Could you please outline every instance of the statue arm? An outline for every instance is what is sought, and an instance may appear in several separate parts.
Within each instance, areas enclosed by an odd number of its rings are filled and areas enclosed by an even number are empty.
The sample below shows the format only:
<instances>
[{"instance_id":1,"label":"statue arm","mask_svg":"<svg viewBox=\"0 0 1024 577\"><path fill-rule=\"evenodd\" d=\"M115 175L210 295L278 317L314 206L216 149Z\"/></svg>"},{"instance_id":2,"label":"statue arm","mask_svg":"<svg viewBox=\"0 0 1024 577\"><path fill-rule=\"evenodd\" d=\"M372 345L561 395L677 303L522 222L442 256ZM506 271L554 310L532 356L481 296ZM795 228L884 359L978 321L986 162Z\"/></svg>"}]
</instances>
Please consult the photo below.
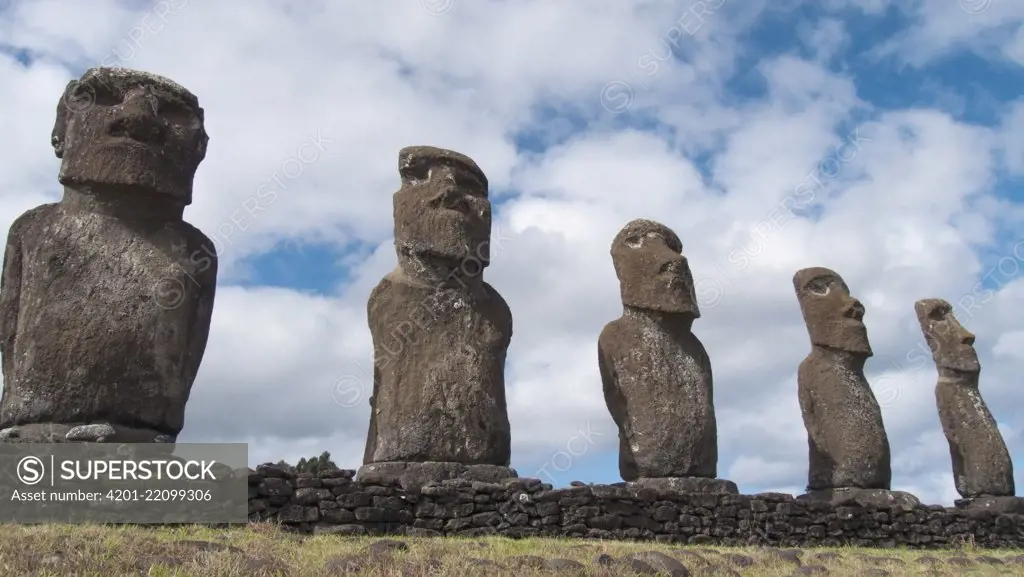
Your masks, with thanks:
<instances>
[{"instance_id":1,"label":"statue arm","mask_svg":"<svg viewBox=\"0 0 1024 577\"><path fill-rule=\"evenodd\" d=\"M805 383L812 378L804 374L806 370L802 363L798 371L798 399L805 428L810 437L817 437L817 424L818 420L815 416L816 409L812 389Z\"/></svg>"},{"instance_id":2,"label":"statue arm","mask_svg":"<svg viewBox=\"0 0 1024 577\"><path fill-rule=\"evenodd\" d=\"M45 217L54 205L50 204L36 207L19 216L11 225L6 243L3 265L2 278L0 278L0 355L2 355L2 367L5 380L13 366L14 345L16 341L20 314L23 267L23 240L27 234L31 234L38 220Z\"/></svg>"},{"instance_id":3,"label":"statue arm","mask_svg":"<svg viewBox=\"0 0 1024 577\"><path fill-rule=\"evenodd\" d=\"M377 310L385 296L382 283L373 289L367 303L367 320L370 330L373 350L372 367L373 376L372 391L368 401L370 408L369 422L363 461L363 465L372 463L377 443L377 425L375 415L375 409L381 376L377 355L377 338L376 329L378 320Z\"/></svg>"},{"instance_id":4,"label":"statue arm","mask_svg":"<svg viewBox=\"0 0 1024 577\"><path fill-rule=\"evenodd\" d=\"M14 348L17 333L20 303L22 260L21 232L17 220L12 227L7 240L3 262L2 278L0 278L0 338L0 355L2 355L3 372L6 383L9 370L13 362Z\"/></svg>"},{"instance_id":5,"label":"statue arm","mask_svg":"<svg viewBox=\"0 0 1024 577\"><path fill-rule=\"evenodd\" d=\"M198 372L207 345L212 318L216 289L218 266L218 258L214 250L206 251L208 262L196 275L199 286L198 291L197 305L195 309L195 315L190 336L190 356L188 369L188 374L194 379ZM212 242L204 238L203 242L208 246L213 246Z\"/></svg>"},{"instance_id":6,"label":"statue arm","mask_svg":"<svg viewBox=\"0 0 1024 577\"><path fill-rule=\"evenodd\" d=\"M607 406L615 423L621 428L625 423L626 417L626 401L619 389L613 363L609 356L604 344L599 341L598 346L598 362L603 392Z\"/></svg>"}]
</instances>

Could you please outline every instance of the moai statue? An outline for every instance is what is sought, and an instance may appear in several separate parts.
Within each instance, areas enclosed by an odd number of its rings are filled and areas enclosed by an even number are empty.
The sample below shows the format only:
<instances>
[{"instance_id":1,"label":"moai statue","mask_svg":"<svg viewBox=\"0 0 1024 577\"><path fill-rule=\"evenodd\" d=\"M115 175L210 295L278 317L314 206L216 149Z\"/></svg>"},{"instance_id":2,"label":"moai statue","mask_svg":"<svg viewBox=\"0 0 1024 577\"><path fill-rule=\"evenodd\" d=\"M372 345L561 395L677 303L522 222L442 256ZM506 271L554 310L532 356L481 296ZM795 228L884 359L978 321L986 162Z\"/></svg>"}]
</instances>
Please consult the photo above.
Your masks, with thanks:
<instances>
[{"instance_id":1,"label":"moai statue","mask_svg":"<svg viewBox=\"0 0 1024 577\"><path fill-rule=\"evenodd\" d=\"M873 354L863 320L864 306L850 295L850 289L837 273L826 268L815 267L799 270L792 280L812 345L811 354L801 363L798 373L798 391L803 421L808 434L809 456L808 492L803 498L830 500L834 503L854 501L864 504L899 504L914 506L919 503L915 497L906 493L890 491L891 476L890 447L884 427L880 407L864 375L863 369L867 359Z\"/></svg>"},{"instance_id":2,"label":"moai statue","mask_svg":"<svg viewBox=\"0 0 1024 577\"><path fill-rule=\"evenodd\" d=\"M974 346L975 337L958 322L949 303L940 299L923 299L915 302L915 311L925 338L932 352L938 373L938 381L935 391L940 421L949 446L956 489L965 500L961 506L981 506L1003 510L1008 507L1024 513L1024 499L1015 498L1015 485L1011 457L995 421L979 391L980 364Z\"/></svg>"},{"instance_id":3,"label":"moai statue","mask_svg":"<svg viewBox=\"0 0 1024 577\"><path fill-rule=\"evenodd\" d=\"M374 346L374 380L369 430L360 479L400 478L403 485L455 477L479 480L497 480L517 476L510 464L510 429L505 398L504 365L512 333L512 314L502 296L481 278L490 261L491 210L486 176L471 158L453 151L424 146L402 148L398 155L402 187L394 194L395 244L399 265L374 288L368 300L368 321Z\"/></svg>"},{"instance_id":4,"label":"moai statue","mask_svg":"<svg viewBox=\"0 0 1024 577\"><path fill-rule=\"evenodd\" d=\"M194 173L204 157L208 141L202 111L194 94L165 77L121 68L93 68L68 85L58 105L51 143L62 162L58 180L63 186L63 200L29 210L13 222L7 240L0 293L0 322L4 385L0 409L0 437L9 442L174 442L183 427L186 404L205 350L215 293L217 257L211 240L182 219L184 208L191 203Z\"/></svg>"},{"instance_id":5,"label":"moai statue","mask_svg":"<svg viewBox=\"0 0 1024 577\"><path fill-rule=\"evenodd\" d=\"M599 337L598 358L606 404L619 430L619 467L622 478L637 485L677 492L739 493L735 483L717 478L717 431L713 400L712 372L709 358L702 344L691 331L694 320L700 317L693 279L678 236L664 225L648 220L634 220L625 225L612 242L611 257L620 285L623 316L605 326Z\"/></svg>"}]
</instances>

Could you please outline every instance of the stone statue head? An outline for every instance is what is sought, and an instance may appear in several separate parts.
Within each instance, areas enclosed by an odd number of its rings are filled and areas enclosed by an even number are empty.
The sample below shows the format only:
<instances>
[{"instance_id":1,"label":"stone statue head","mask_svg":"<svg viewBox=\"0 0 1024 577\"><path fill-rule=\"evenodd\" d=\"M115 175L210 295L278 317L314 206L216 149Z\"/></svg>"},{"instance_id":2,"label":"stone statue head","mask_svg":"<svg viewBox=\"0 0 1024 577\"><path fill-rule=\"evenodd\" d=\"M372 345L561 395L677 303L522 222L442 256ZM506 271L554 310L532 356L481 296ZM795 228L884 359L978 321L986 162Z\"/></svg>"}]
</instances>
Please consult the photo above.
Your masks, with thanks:
<instances>
[{"instance_id":1,"label":"stone statue head","mask_svg":"<svg viewBox=\"0 0 1024 577\"><path fill-rule=\"evenodd\" d=\"M799 270L794 276L793 281L800 307L813 345L828 347L853 353L871 356L872 352L863 320L865 309L861 303L850 295L850 290L838 273L826 268L814 267Z\"/></svg>"},{"instance_id":2,"label":"stone statue head","mask_svg":"<svg viewBox=\"0 0 1024 577\"><path fill-rule=\"evenodd\" d=\"M194 173L205 156L208 140L204 125L204 113L195 95L171 80L150 73L122 68L91 68L79 80L69 82L60 100L51 139L57 157L63 159L58 179L62 184L87 192L92 189L121 190L130 193L150 192L168 197L183 205L191 204Z\"/></svg>"},{"instance_id":3,"label":"stone statue head","mask_svg":"<svg viewBox=\"0 0 1024 577\"><path fill-rule=\"evenodd\" d=\"M637 219L626 224L612 242L611 253L614 268L620 284L620 292L623 304L637 308L669 313L688 313L695 319L700 317L693 279L686 257L682 255L682 245L678 236L666 226L650 220Z\"/></svg>"},{"instance_id":4,"label":"stone statue head","mask_svg":"<svg viewBox=\"0 0 1024 577\"><path fill-rule=\"evenodd\" d=\"M980 372L980 363L974 346L975 336L964 328L954 316L952 307L947 301L940 299L923 299L915 302L915 311L926 340L933 354L934 361L939 368L965 372Z\"/></svg>"},{"instance_id":5,"label":"stone statue head","mask_svg":"<svg viewBox=\"0 0 1024 577\"><path fill-rule=\"evenodd\" d=\"M403 185L394 195L395 244L397 249L430 260L451 265L470 258L479 259L479 266L489 265L489 241L491 226L491 207L488 198L488 184L486 176L473 160L459 152L426 146L404 147L399 153L399 171Z\"/></svg>"}]
</instances>

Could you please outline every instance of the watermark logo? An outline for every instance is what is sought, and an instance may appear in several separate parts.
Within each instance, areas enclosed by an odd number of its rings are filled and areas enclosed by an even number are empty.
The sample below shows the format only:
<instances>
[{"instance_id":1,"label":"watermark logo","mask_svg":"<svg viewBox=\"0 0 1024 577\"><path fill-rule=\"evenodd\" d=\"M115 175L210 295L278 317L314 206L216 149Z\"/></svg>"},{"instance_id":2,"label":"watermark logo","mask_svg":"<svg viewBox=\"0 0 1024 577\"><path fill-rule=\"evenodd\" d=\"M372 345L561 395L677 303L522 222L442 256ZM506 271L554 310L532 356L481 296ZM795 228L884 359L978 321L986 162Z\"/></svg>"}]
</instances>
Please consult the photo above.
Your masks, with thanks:
<instances>
[{"instance_id":1,"label":"watermark logo","mask_svg":"<svg viewBox=\"0 0 1024 577\"><path fill-rule=\"evenodd\" d=\"M41 481L45 476L45 466L42 460L34 456L26 456L20 460L17 466L17 476L20 481L27 485L34 485Z\"/></svg>"},{"instance_id":2,"label":"watermark logo","mask_svg":"<svg viewBox=\"0 0 1024 577\"><path fill-rule=\"evenodd\" d=\"M991 5L993 0L959 0L959 4L963 11L971 15L978 15L986 11Z\"/></svg>"},{"instance_id":3,"label":"watermark logo","mask_svg":"<svg viewBox=\"0 0 1024 577\"><path fill-rule=\"evenodd\" d=\"M455 3L455 0L420 0L422 8L429 14L435 16L441 16L448 13L453 7Z\"/></svg>"}]
</instances>

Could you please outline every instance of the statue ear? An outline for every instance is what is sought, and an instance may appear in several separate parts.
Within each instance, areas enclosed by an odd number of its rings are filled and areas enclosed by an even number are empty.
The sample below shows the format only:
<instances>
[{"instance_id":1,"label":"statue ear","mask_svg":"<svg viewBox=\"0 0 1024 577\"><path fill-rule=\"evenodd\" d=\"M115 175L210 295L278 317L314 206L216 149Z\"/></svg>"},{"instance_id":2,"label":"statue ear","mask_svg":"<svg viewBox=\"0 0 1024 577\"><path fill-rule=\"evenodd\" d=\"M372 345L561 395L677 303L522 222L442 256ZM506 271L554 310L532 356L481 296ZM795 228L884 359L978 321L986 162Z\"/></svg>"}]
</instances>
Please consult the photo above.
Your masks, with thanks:
<instances>
[{"instance_id":1,"label":"statue ear","mask_svg":"<svg viewBox=\"0 0 1024 577\"><path fill-rule=\"evenodd\" d=\"M58 103L57 107L55 123L51 135L51 144L54 149L55 155L59 158L63 157L65 142L65 134L67 125L71 112L68 102L79 83L77 80L72 80L67 85Z\"/></svg>"}]
</instances>

